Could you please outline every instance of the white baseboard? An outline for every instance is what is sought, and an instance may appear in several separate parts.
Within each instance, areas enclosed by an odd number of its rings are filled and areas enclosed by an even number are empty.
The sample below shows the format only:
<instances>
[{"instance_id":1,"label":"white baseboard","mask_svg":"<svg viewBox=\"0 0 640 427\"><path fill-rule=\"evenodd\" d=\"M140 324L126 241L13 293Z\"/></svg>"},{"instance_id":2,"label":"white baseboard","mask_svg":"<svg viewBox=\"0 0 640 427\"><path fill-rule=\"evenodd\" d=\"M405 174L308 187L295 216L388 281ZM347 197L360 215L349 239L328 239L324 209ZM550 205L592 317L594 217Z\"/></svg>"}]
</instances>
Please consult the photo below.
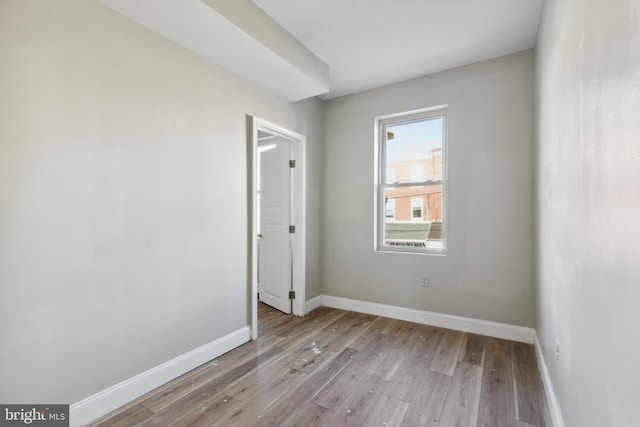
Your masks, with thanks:
<instances>
[{"instance_id":1,"label":"white baseboard","mask_svg":"<svg viewBox=\"0 0 640 427\"><path fill-rule=\"evenodd\" d=\"M553 427L565 427L565 425L561 411L548 370L540 342L536 333L535 342L535 346L539 370L542 378L547 402L549 406L549 411L552 419Z\"/></svg>"},{"instance_id":2,"label":"white baseboard","mask_svg":"<svg viewBox=\"0 0 640 427\"><path fill-rule=\"evenodd\" d=\"M305 308L305 314L310 312L311 311L322 306L322 295L318 295L318 296L306 301Z\"/></svg>"},{"instance_id":3,"label":"white baseboard","mask_svg":"<svg viewBox=\"0 0 640 427\"><path fill-rule=\"evenodd\" d=\"M531 344L535 344L536 333L533 328L524 327L482 320L413 309L331 296L321 295L322 305L330 307L375 315L424 324L467 332Z\"/></svg>"},{"instance_id":4,"label":"white baseboard","mask_svg":"<svg viewBox=\"0 0 640 427\"><path fill-rule=\"evenodd\" d=\"M125 404L203 364L249 341L250 337L250 327L244 327L227 335L184 354L91 396L70 406L70 426L83 426L95 420Z\"/></svg>"}]
</instances>

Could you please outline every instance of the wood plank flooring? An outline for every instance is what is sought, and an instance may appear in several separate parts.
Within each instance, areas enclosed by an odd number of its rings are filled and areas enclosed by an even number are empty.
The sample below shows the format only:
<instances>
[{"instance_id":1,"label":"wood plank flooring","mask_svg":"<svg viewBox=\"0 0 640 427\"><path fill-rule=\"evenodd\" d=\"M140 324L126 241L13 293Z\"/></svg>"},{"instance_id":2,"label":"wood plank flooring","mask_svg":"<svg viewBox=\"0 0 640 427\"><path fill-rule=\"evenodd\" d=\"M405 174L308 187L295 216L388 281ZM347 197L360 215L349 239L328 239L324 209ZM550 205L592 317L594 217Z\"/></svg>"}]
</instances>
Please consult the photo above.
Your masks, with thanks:
<instances>
[{"instance_id":1,"label":"wood plank flooring","mask_svg":"<svg viewBox=\"0 0 640 427\"><path fill-rule=\"evenodd\" d=\"M259 309L259 339L248 343L205 364L98 420L93 426L125 427L134 426L416 426L447 427L461 426L552 427L532 345L503 340L364 314L322 307L303 317L287 316L261 303Z\"/></svg>"}]
</instances>

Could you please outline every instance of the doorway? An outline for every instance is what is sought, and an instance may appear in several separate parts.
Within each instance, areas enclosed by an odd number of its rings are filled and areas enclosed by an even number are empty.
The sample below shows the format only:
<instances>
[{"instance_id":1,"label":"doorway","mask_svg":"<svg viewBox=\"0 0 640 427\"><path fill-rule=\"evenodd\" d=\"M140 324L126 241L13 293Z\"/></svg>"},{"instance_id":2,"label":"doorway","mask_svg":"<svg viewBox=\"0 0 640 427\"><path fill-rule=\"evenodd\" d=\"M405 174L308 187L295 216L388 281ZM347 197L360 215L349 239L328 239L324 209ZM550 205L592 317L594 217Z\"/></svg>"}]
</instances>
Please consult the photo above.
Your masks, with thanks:
<instances>
[{"instance_id":1,"label":"doorway","mask_svg":"<svg viewBox=\"0 0 640 427\"><path fill-rule=\"evenodd\" d=\"M259 118L252 117L252 125L250 195L252 205L250 227L251 245L250 288L251 327L252 339L258 338L258 300L288 314L304 315L305 307L305 231L304 156L305 140L304 136Z\"/></svg>"}]
</instances>

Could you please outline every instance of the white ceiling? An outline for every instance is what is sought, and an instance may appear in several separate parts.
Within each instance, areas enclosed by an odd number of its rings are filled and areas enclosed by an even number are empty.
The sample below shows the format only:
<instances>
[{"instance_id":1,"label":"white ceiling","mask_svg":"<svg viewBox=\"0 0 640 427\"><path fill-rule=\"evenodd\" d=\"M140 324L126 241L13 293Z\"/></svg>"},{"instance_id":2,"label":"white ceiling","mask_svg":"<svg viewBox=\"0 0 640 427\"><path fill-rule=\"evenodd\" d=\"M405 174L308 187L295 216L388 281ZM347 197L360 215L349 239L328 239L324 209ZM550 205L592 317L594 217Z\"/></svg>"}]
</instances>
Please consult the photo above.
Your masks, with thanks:
<instances>
[{"instance_id":1,"label":"white ceiling","mask_svg":"<svg viewBox=\"0 0 640 427\"><path fill-rule=\"evenodd\" d=\"M328 99L524 50L534 46L543 0L96 0L254 84L289 101L294 101L314 96Z\"/></svg>"},{"instance_id":2,"label":"white ceiling","mask_svg":"<svg viewBox=\"0 0 640 427\"><path fill-rule=\"evenodd\" d=\"M250 0L96 0L161 35L192 51L207 60L288 101L295 101L328 92L330 68L294 38Z\"/></svg>"},{"instance_id":3,"label":"white ceiling","mask_svg":"<svg viewBox=\"0 0 640 427\"><path fill-rule=\"evenodd\" d=\"M424 75L524 50L534 47L543 0L252 0L262 9L330 67L330 92L320 97L327 99Z\"/></svg>"}]
</instances>

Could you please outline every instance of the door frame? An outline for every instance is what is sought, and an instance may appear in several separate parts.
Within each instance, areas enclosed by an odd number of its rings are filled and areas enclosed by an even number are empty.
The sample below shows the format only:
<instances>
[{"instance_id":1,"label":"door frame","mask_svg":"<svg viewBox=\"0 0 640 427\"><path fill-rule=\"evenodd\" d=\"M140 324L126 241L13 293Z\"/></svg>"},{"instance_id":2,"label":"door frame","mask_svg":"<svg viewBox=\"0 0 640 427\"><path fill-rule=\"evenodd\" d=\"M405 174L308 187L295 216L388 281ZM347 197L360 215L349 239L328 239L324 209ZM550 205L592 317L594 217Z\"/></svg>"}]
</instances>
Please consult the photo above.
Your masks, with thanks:
<instances>
[{"instance_id":1,"label":"door frame","mask_svg":"<svg viewBox=\"0 0 640 427\"><path fill-rule=\"evenodd\" d=\"M305 154L306 138L302 135L256 116L250 116L252 134L249 185L250 212L251 212L249 236L250 245L249 276L250 287L249 298L251 338L254 340L258 338L257 294L258 290L257 275L258 270L257 217L257 192L258 130L288 139L292 142L292 150L296 164L292 174L292 225L296 225L296 231L290 235L293 260L292 265L292 273L293 289L296 295L292 305L292 315L303 316L305 313L305 267L306 263L305 184Z\"/></svg>"}]
</instances>

